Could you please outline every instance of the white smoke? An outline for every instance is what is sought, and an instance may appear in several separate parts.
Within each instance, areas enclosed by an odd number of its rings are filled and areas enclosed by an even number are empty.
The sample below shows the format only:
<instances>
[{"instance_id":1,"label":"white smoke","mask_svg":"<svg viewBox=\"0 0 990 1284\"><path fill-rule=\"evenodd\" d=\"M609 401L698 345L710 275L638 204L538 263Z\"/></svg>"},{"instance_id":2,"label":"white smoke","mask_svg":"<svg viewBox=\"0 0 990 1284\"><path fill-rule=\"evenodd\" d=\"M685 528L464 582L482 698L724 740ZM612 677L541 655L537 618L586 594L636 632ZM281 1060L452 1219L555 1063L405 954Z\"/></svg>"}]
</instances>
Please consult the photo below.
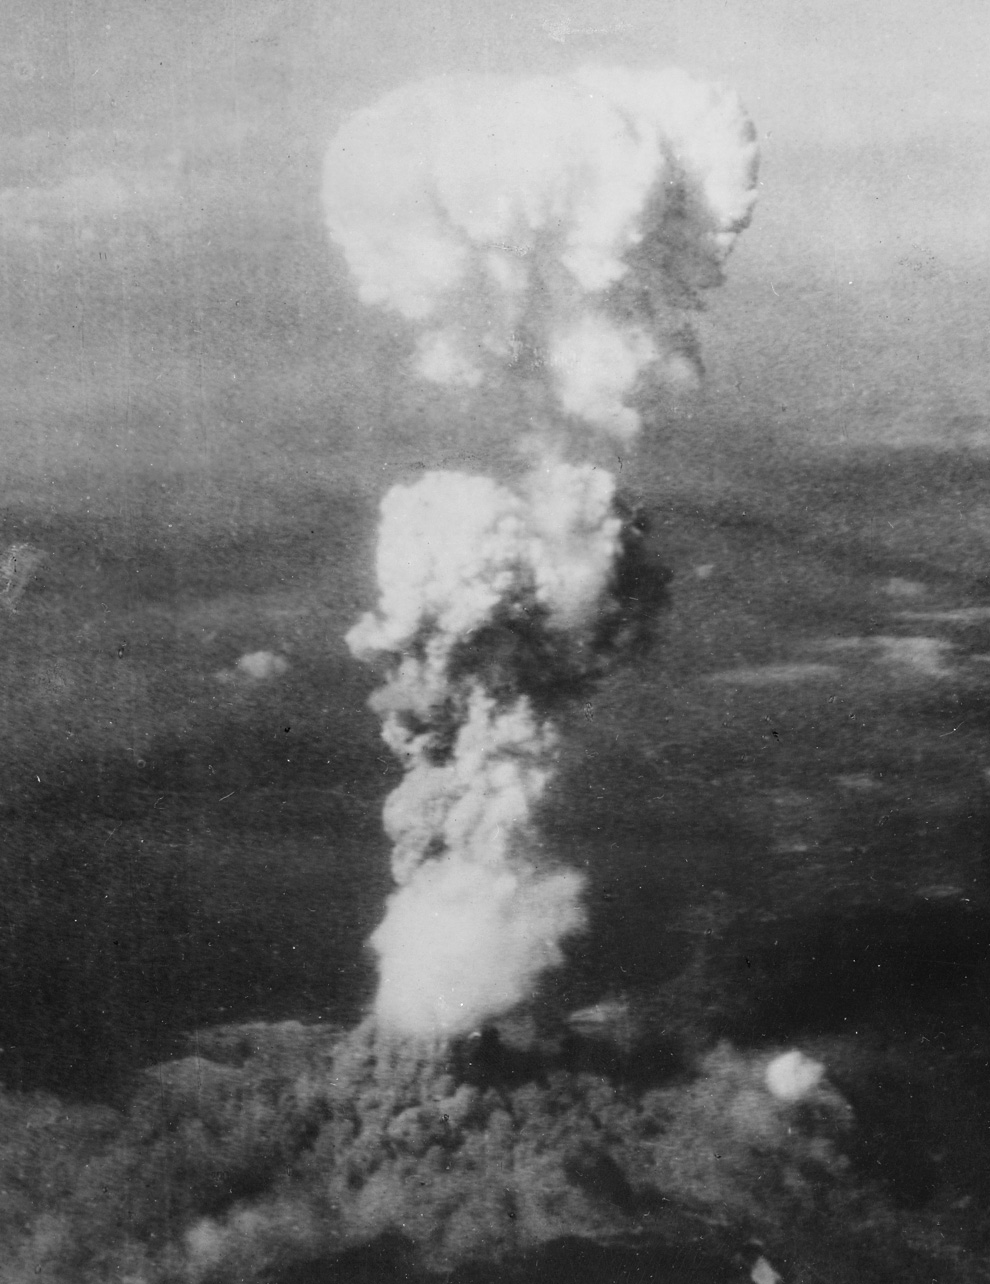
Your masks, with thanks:
<instances>
[{"instance_id":1,"label":"white smoke","mask_svg":"<svg viewBox=\"0 0 990 1284\"><path fill-rule=\"evenodd\" d=\"M572 419L611 437L631 439L641 427L636 395L658 380L681 384L697 376L696 342L688 320L703 290L721 281L721 263L752 212L756 157L753 130L734 97L679 73L585 69L557 79L447 78L403 88L345 122L328 150L323 191L328 225L355 278L362 301L396 310L416 327L414 370L420 377L516 404L531 470L513 488L489 478L439 470L389 492L382 504L377 563L380 603L347 634L354 655L388 664L387 680L371 701L406 775L384 807L396 888L372 941L381 962L376 1014L382 1028L432 1041L467 1032L531 995L542 972L560 962L562 941L585 925L580 873L547 864L535 819L554 770L558 737L550 719L556 702L600 669L603 657L629 636L627 606L648 610L650 593L630 581L636 531L616 500L614 477L589 463L565 462L549 435ZM535 448L524 436L533 420L545 431Z\"/></svg>"},{"instance_id":2,"label":"white smoke","mask_svg":"<svg viewBox=\"0 0 990 1284\"><path fill-rule=\"evenodd\" d=\"M540 371L558 408L620 439L634 436L641 419L630 401L648 380L682 384L699 365L689 317L703 290L720 282L722 263L752 211L757 153L752 126L733 95L693 80L683 72L584 68L567 75L532 79L447 77L405 87L351 117L336 134L326 158L323 193L330 235L341 246L364 302L390 308L417 324L416 373L437 383L474 387L516 374Z\"/></svg>"},{"instance_id":3,"label":"white smoke","mask_svg":"<svg viewBox=\"0 0 990 1284\"><path fill-rule=\"evenodd\" d=\"M621 525L613 510L614 478L604 470L556 462L537 470L527 480L526 494L520 495L488 478L447 471L428 472L416 485L395 487L383 499L376 568L380 592L379 612L366 615L348 635L347 642L358 658L369 658L375 651L406 653L424 628L429 627L437 645L447 649L485 624L499 606L531 593L559 628L578 628L593 616L619 548Z\"/></svg>"},{"instance_id":4,"label":"white smoke","mask_svg":"<svg viewBox=\"0 0 990 1284\"><path fill-rule=\"evenodd\" d=\"M562 962L560 939L584 926L586 913L579 901L584 879L574 870L542 875L524 863L476 867L458 858L424 863L407 884L391 896L386 917L371 939L382 960L376 1014L386 1028L418 1035L445 1036L469 1032L487 1019L512 1009L532 994L540 974Z\"/></svg>"},{"instance_id":5,"label":"white smoke","mask_svg":"<svg viewBox=\"0 0 990 1284\"><path fill-rule=\"evenodd\" d=\"M552 775L558 738L525 689L525 650L535 643L560 651L565 640L578 639L597 619L620 547L621 523L613 510L613 478L591 467L556 463L533 474L523 495L485 478L446 472L429 473L413 486L393 488L383 501L378 553L379 611L365 616L347 637L353 652L365 659L382 652L395 658L389 681L373 702L385 718L385 740L405 764L406 777L385 803L385 826L393 845L392 872L397 885L384 921L371 939L381 958L381 983L375 1010L385 1025L410 1033L443 1036L469 1031L491 1014L509 1009L530 993L540 972L560 961L560 940L583 925L580 876L575 871L539 869L532 817Z\"/></svg>"}]
</instances>

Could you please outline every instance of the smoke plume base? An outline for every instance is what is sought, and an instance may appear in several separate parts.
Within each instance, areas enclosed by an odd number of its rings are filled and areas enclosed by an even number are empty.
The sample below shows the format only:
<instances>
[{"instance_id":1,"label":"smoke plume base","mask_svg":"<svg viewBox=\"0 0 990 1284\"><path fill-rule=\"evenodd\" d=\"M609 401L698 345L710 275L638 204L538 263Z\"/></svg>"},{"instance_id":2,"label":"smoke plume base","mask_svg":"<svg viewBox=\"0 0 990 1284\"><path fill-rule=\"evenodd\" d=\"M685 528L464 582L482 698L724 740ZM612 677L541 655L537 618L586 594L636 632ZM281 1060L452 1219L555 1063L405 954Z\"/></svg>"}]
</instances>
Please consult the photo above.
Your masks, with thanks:
<instances>
[{"instance_id":1,"label":"smoke plume base","mask_svg":"<svg viewBox=\"0 0 990 1284\"><path fill-rule=\"evenodd\" d=\"M655 606L659 590L650 586L641 520L616 500L613 476L592 466L549 460L514 489L489 479L450 472L427 473L415 485L394 487L383 500L377 560L380 602L347 636L359 658L386 660L387 680L371 701L383 720L383 739L403 764L405 778L385 802L385 828L393 843L392 872L397 887L371 943L379 953L381 978L375 1009L380 1022L427 1043L472 1030L532 995L541 975L562 961L561 942L585 926L582 874L547 864L534 820L554 771L559 745L551 714L646 633L645 614Z\"/></svg>"},{"instance_id":2,"label":"smoke plume base","mask_svg":"<svg viewBox=\"0 0 990 1284\"><path fill-rule=\"evenodd\" d=\"M494 1036L454 1044L442 1059L427 1058L368 1022L344 1037L293 1023L201 1032L198 1055L150 1069L124 1116L95 1111L69 1147L64 1115L40 1105L24 1127L64 1148L60 1165L38 1177L37 1203L21 1208L7 1258L13 1280L91 1281L125 1277L137 1284L220 1284L288 1278L306 1262L335 1262L350 1249L395 1237L406 1243L417 1270L440 1273L471 1263L506 1262L570 1237L596 1243L682 1244L780 1235L787 1221L841 1199L848 1172L841 1148L852 1118L844 1099L820 1076L797 1102L779 1098L767 1086L772 1054L741 1054L724 1045L705 1058L694 1075L634 1088L624 1077L579 1069L580 1049L551 1043L506 1047ZM10 1154L26 1139L13 1129Z\"/></svg>"}]
</instances>

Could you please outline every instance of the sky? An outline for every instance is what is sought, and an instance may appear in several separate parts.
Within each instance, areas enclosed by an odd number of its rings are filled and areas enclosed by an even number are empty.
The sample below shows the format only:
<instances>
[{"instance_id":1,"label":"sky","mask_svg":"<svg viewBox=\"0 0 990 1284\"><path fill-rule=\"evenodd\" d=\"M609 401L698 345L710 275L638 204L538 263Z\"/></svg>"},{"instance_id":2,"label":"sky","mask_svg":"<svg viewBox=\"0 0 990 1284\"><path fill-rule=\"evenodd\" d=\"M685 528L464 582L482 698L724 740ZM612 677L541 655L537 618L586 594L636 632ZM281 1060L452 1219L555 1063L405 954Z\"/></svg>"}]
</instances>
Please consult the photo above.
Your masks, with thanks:
<instances>
[{"instance_id":1,"label":"sky","mask_svg":"<svg viewBox=\"0 0 990 1284\"><path fill-rule=\"evenodd\" d=\"M133 477L193 468L221 489L232 474L341 480L408 453L423 422L451 416L393 373L403 337L389 319L361 313L341 262L328 246L319 205L320 166L328 140L347 114L406 82L447 72L554 73L584 62L681 67L738 89L756 123L763 155L758 213L729 264L729 281L705 323L712 396L731 399L825 445L865 437L889 445L938 439L981 446L985 437L985 250L990 228L988 21L981 0L877 0L694 0L521 4L519 0L319 3L304 0L7 0L0 23L0 444L6 486L33 496L59 480L59 501Z\"/></svg>"}]
</instances>

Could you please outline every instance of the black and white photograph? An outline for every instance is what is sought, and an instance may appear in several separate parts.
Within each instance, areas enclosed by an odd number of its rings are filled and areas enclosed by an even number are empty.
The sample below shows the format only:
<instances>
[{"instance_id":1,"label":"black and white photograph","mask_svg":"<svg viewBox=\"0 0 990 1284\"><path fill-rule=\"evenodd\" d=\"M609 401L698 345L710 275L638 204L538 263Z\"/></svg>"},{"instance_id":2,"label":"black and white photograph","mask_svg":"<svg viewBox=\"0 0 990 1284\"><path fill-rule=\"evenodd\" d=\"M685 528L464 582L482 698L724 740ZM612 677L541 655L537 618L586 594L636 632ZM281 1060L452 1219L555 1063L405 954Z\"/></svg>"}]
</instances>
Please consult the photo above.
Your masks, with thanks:
<instances>
[{"instance_id":1,"label":"black and white photograph","mask_svg":"<svg viewBox=\"0 0 990 1284\"><path fill-rule=\"evenodd\" d=\"M988 1284L990 1258L990 12L980 0L8 0L0 13L0 1284Z\"/></svg>"}]
</instances>

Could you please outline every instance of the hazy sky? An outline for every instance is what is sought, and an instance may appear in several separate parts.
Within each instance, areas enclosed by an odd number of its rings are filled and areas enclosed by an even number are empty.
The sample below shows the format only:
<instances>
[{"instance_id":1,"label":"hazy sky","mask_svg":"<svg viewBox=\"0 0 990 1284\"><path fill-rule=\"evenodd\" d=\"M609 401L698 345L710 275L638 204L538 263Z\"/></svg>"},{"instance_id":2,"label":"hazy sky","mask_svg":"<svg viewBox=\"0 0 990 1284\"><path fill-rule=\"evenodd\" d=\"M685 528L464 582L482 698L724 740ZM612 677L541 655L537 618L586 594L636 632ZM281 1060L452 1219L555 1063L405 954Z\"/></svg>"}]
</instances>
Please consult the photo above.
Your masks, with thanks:
<instances>
[{"instance_id":1,"label":"hazy sky","mask_svg":"<svg viewBox=\"0 0 990 1284\"><path fill-rule=\"evenodd\" d=\"M817 282L838 309L869 310L878 291L915 285L940 303L919 325L959 336L963 365L978 351L984 321L951 304L959 290L982 282L990 221L990 165L988 161L990 22L983 0L692 0L525 4L515 0L350 0L77 0L9 0L0 19L0 360L4 362L1 440L9 474L38 476L83 463L94 475L124 457L133 462L207 449L209 440L232 440L220 421L243 422L245 404L308 421L318 400L341 409L353 393L368 403L375 366L343 326L336 369L321 348L349 294L324 243L318 200L320 156L343 115L405 81L446 71L548 72L584 61L681 66L738 88L757 123L764 156L760 207L729 271L757 308L772 306L789 284ZM874 309L876 335L913 322L905 306ZM807 310L809 335L823 322Z\"/></svg>"},{"instance_id":2,"label":"hazy sky","mask_svg":"<svg viewBox=\"0 0 990 1284\"><path fill-rule=\"evenodd\" d=\"M35 130L140 129L164 139L181 136L194 117L203 129L230 112L248 123L259 115L325 128L336 114L405 79L451 69L514 71L553 69L583 58L630 62L673 62L729 80L739 87L767 132L783 129L790 137L844 142L977 130L987 123L986 69L990 24L980 0L877 0L868 7L851 0L688 0L518 4L508 0L463 3L356 1L316 4L309 0L179 0L135 4L128 0L8 0L4 22L4 132L15 137Z\"/></svg>"}]
</instances>

